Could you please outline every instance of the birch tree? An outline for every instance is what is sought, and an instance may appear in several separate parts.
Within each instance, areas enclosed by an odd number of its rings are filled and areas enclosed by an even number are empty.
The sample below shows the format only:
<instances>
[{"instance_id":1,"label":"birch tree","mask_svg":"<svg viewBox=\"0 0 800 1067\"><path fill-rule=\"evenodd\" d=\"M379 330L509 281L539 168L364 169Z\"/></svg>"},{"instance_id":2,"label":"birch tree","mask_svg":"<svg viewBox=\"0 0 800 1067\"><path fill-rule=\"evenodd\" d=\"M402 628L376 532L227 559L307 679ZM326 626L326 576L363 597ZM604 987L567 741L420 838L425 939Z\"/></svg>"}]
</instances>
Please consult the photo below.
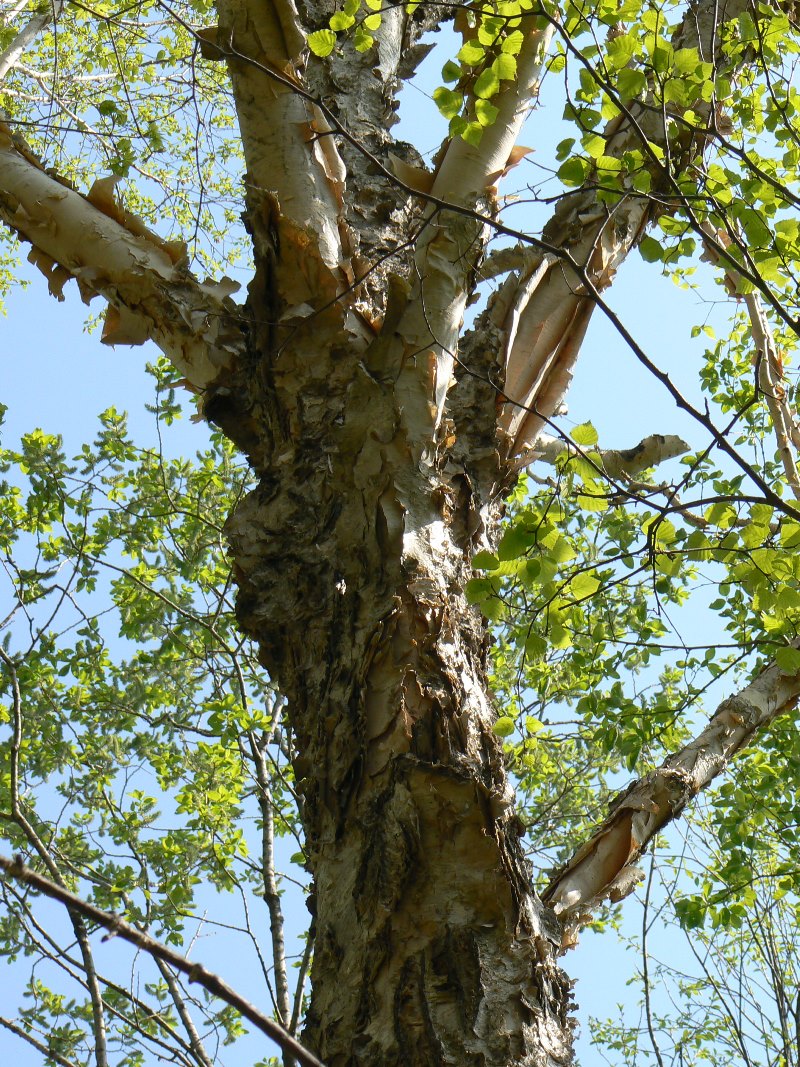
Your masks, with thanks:
<instances>
[{"instance_id":1,"label":"birch tree","mask_svg":"<svg viewBox=\"0 0 800 1067\"><path fill-rule=\"evenodd\" d=\"M241 700L234 710L204 681L186 685L180 723L156 716L157 686L133 702L120 739L150 716L171 743L151 750L164 789L182 789L193 832L169 840L205 878L224 880L237 848L237 781L246 766L261 806L263 892L279 961L282 919L270 856L274 757L303 826L303 861L312 880L313 964L301 1042L325 1064L568 1064L572 1054L571 990L560 956L598 912L636 887L640 855L747 746L760 743L800 695L795 546L800 532L791 356L796 343L797 137L791 71L797 46L790 5L749 3L535 5L526 0L455 5L259 0L158 3L8 7L0 59L5 112L0 129L0 217L59 298L74 283L86 303L98 298L108 345L156 343L166 360L155 370L166 389L185 388L218 433L215 462L246 456L251 481L217 480L210 457L198 484L145 467L128 482L160 477L168 508L185 523L185 553L160 562L176 582L193 553L215 558L223 523L236 589L236 620L257 651L244 665L227 610L225 578L208 576L224 594L201 610L175 587L159 597L189 635L173 649L171 702L183 646L222 656ZM69 842L32 813L25 759L42 687L11 648L2 653L10 732L3 814L15 860L5 861L7 893L24 911L30 884L67 906L98 1067L108 1062L109 1013L188 1062L211 1062L177 982L175 953L159 956L167 1012L144 1013L96 969L90 933L101 909L118 912L109 929L151 951L147 930L181 932L134 895L149 868L145 802L116 808L96 779L90 788L141 868L121 885L93 854L60 864ZM613 313L609 290L622 263L635 251L679 277L702 257L736 308L730 337L710 350L700 378L715 407L683 395ZM590 423L564 436L558 419L591 317L600 314L698 427L692 449L668 430L638 442L600 442ZM665 631L661 612L706 563L711 567L735 655L703 664L736 682L704 726L698 717L701 683L675 706L669 678L650 704L614 693L614 671L641 668ZM90 584L106 525L94 525L89 497L104 463L133 464L136 455L112 412L98 452L85 456L87 488L48 495L48 477L74 478L53 440L31 437L18 461L36 474L25 520L38 536L63 521L76 584ZM561 78L572 135L559 144L547 221L533 231L508 224L501 184L536 136L536 104L543 78ZM432 32L451 24L459 38L433 98L449 128L432 161L391 133L402 89L428 50ZM560 794L565 769L546 757L556 743L573 747L576 785L604 786L625 766L636 776L601 817L540 831L543 793ZM125 508L125 552L140 556L124 580L140 590L153 585L153 528ZM517 688L580 710L585 727L557 740L545 720L512 705ZM128 637L158 632L129 585L114 592ZM299 1032L301 1011L278 967L273 977L278 1034ZM171 775L196 701L208 738L181 767L181 787ZM31 641L58 694L58 670L73 679L81 656L56 664L38 622ZM52 591L37 566L15 576L19 607ZM53 1062L72 1062L68 1036L62 1052L6 1019ZM218 541L201 543L186 515L201 508ZM652 469L683 454L684 472L665 484ZM248 263L244 293L225 275L239 255ZM175 875L165 900L177 915L187 882ZM529 500L515 484L527 466L538 481ZM489 685L490 620L500 649ZM217 995L201 968L185 970ZM9 504L7 529L24 520ZM39 765L39 780L64 769ZM501 523L511 493L512 525Z\"/></svg>"}]
</instances>

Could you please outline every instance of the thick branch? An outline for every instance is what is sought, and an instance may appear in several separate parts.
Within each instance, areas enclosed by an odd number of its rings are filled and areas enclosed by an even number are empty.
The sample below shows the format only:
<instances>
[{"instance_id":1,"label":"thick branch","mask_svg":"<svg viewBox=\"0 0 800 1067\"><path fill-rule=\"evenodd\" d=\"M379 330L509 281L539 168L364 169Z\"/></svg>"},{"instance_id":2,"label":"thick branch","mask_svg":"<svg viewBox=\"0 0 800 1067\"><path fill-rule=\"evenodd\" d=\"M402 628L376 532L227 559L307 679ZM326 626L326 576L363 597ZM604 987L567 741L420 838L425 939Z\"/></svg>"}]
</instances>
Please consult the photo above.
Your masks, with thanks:
<instances>
[{"instance_id":1,"label":"thick branch","mask_svg":"<svg viewBox=\"0 0 800 1067\"><path fill-rule=\"evenodd\" d=\"M304 94L300 60L305 48L305 38L293 0L219 0L219 43L229 46L220 53L227 56L247 167L246 182L249 227L253 236L257 267L270 275L262 280L271 302L280 296L282 320L286 321L287 309L296 309L295 317L303 317L335 298L353 282L350 244L343 217L345 168L324 113Z\"/></svg>"},{"instance_id":2,"label":"thick branch","mask_svg":"<svg viewBox=\"0 0 800 1067\"><path fill-rule=\"evenodd\" d=\"M636 445L628 449L600 449L599 454L605 471L611 478L617 478L623 475L632 477L648 469L684 454L690 450L690 446L677 435L652 434L645 438ZM536 448L522 456L515 465L520 468L539 461L554 464L558 457L571 451L570 442L564 439L543 435L538 438Z\"/></svg>"},{"instance_id":3,"label":"thick branch","mask_svg":"<svg viewBox=\"0 0 800 1067\"><path fill-rule=\"evenodd\" d=\"M163 961L201 986L213 995L231 1006L277 1044L285 1052L290 1054L307 1067L325 1067L322 1063L276 1022L263 1014L216 975L165 946L115 915L98 908L26 866L18 858L12 859L0 855L0 868L9 876L32 887L50 898L58 901L74 912L110 931L110 936L119 936L156 959Z\"/></svg>"},{"instance_id":4,"label":"thick branch","mask_svg":"<svg viewBox=\"0 0 800 1067\"><path fill-rule=\"evenodd\" d=\"M106 344L138 344L152 338L194 389L202 390L235 362L245 347L241 321L228 295L236 287L228 281L199 283L183 265L184 249L180 244L163 241L115 204L112 191L115 179L101 180L86 197L51 175L4 123L0 123L0 217L20 238L34 245L29 257L47 277L51 293L60 299L64 283L74 276L86 301L98 293L110 302L102 338Z\"/></svg>"},{"instance_id":5,"label":"thick branch","mask_svg":"<svg viewBox=\"0 0 800 1067\"><path fill-rule=\"evenodd\" d=\"M568 252L581 271L574 271L563 259L552 255L528 255L526 265L502 287L489 314L493 323L500 327L504 336L505 392L510 401L501 415L501 427L510 435L512 455L533 446L546 421L558 408L571 382L572 373L595 305L585 281L598 293L610 285L619 267L638 244L653 213L657 201L630 188L621 192L615 203L599 188L598 176L594 173L582 188L565 194L542 233L546 242ZM646 151L655 191L667 185L672 193L671 173L647 145L651 141L668 147L678 169L688 152L698 150L697 138L684 137L681 144L669 145L666 113L661 114L643 99L632 104L606 126L604 155L619 158L632 148ZM723 60L718 25L737 18L747 6L747 0L732 0L721 10L715 0L703 0L689 10L674 39L683 47L698 47L700 55L712 57L717 64ZM709 108L701 100L696 106L700 115ZM567 40L567 49L580 55Z\"/></svg>"},{"instance_id":6,"label":"thick branch","mask_svg":"<svg viewBox=\"0 0 800 1067\"><path fill-rule=\"evenodd\" d=\"M455 355L467 300L476 283L478 262L486 242L486 228L467 216L440 212L433 206L427 209L427 223L416 246L414 260L416 281L398 331L412 346L423 352L428 350L435 380L435 415L437 424L441 420L452 378ZM549 27L544 31L533 27L537 20L529 15L523 24L527 36L518 57L517 76L493 101L499 112L493 125L486 130L477 147L456 136L447 141L430 192L438 200L473 209L492 197L493 185L503 173L538 89L553 30Z\"/></svg>"},{"instance_id":7,"label":"thick branch","mask_svg":"<svg viewBox=\"0 0 800 1067\"><path fill-rule=\"evenodd\" d=\"M632 785L612 803L607 819L556 875L542 897L553 908L564 926L563 947L575 945L580 928L591 920L595 911L606 898L616 902L628 894L643 875L635 864L655 835L681 814L686 804L724 770L732 758L780 715L794 708L800 695L800 673L786 676L774 662L738 693L722 702L704 730L679 752L667 758L661 766Z\"/></svg>"}]
</instances>

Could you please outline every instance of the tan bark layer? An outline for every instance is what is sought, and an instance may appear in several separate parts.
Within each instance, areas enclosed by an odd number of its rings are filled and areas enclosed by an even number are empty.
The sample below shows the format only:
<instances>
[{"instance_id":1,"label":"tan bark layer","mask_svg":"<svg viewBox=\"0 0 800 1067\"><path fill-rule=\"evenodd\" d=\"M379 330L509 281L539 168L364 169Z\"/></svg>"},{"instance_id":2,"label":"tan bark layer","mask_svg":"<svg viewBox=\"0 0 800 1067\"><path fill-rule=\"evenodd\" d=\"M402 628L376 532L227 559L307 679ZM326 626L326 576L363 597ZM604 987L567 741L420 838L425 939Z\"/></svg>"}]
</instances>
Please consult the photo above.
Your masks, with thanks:
<instances>
[{"instance_id":1,"label":"tan bark layer","mask_svg":"<svg viewBox=\"0 0 800 1067\"><path fill-rule=\"evenodd\" d=\"M591 920L598 906L606 899L617 901L627 895L643 875L635 864L657 833L681 814L687 803L725 770L731 759L778 716L795 708L800 694L800 674L786 675L773 663L738 693L722 702L704 730L679 752L669 757L660 767L635 783L613 801L607 819L558 873L542 896L545 902L554 909L564 929L564 948L576 943L580 928Z\"/></svg>"}]
</instances>

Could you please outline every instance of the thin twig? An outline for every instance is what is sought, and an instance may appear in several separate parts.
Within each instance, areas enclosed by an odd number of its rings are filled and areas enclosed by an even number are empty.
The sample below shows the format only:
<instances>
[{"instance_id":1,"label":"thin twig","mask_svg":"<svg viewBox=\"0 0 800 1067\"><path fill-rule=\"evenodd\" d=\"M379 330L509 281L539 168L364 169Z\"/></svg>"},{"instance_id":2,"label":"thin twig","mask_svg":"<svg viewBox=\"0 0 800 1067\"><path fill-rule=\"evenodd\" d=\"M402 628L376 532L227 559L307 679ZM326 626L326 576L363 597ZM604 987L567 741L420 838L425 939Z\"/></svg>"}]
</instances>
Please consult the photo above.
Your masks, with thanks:
<instances>
[{"instance_id":1,"label":"thin twig","mask_svg":"<svg viewBox=\"0 0 800 1067\"><path fill-rule=\"evenodd\" d=\"M648 953L647 942L649 905L655 866L654 850L651 860L643 908L641 948L642 954L642 972L644 992L644 1001L647 1026L652 1048L659 1067L665 1067L656 1038L652 1017L651 994L651 985L648 964Z\"/></svg>"}]
</instances>

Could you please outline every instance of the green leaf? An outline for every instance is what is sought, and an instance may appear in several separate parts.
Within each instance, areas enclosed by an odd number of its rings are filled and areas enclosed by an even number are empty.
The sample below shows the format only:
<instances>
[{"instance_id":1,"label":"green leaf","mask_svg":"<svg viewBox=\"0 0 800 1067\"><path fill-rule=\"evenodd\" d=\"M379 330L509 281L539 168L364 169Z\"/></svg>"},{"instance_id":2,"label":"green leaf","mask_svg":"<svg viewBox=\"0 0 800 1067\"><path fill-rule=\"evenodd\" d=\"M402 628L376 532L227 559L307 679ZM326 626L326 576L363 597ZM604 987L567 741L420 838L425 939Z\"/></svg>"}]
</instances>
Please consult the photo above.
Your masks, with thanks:
<instances>
[{"instance_id":1,"label":"green leaf","mask_svg":"<svg viewBox=\"0 0 800 1067\"><path fill-rule=\"evenodd\" d=\"M495 722L492 728L494 733L498 736L504 738L513 734L516 728L515 720L509 716L500 716Z\"/></svg>"},{"instance_id":2,"label":"green leaf","mask_svg":"<svg viewBox=\"0 0 800 1067\"><path fill-rule=\"evenodd\" d=\"M517 70L517 62L514 56L503 51L492 63L492 69L500 80L512 80L516 78Z\"/></svg>"},{"instance_id":3,"label":"green leaf","mask_svg":"<svg viewBox=\"0 0 800 1067\"><path fill-rule=\"evenodd\" d=\"M498 564L498 559L493 553L486 551L481 551L474 556L472 562L473 569L478 570L485 570L489 571L497 569Z\"/></svg>"},{"instance_id":4,"label":"green leaf","mask_svg":"<svg viewBox=\"0 0 800 1067\"><path fill-rule=\"evenodd\" d=\"M576 156L564 162L557 172L560 179L566 186L581 186L584 182L590 170L590 166L587 161L580 157Z\"/></svg>"},{"instance_id":5,"label":"green leaf","mask_svg":"<svg viewBox=\"0 0 800 1067\"><path fill-rule=\"evenodd\" d=\"M639 253L646 262L660 262L663 258L664 254L664 250L660 243L650 236L646 235L641 238L639 245Z\"/></svg>"},{"instance_id":6,"label":"green leaf","mask_svg":"<svg viewBox=\"0 0 800 1067\"><path fill-rule=\"evenodd\" d=\"M355 19L352 15L348 15L345 11L341 11L334 14L331 18L329 23L331 30L339 32L346 30L354 24ZM313 34L309 36L309 44L313 35ZM318 55L322 53L317 52Z\"/></svg>"},{"instance_id":7,"label":"green leaf","mask_svg":"<svg viewBox=\"0 0 800 1067\"><path fill-rule=\"evenodd\" d=\"M617 91L623 100L630 100L639 97L644 91L646 87L646 79L645 75L641 70L624 68L617 73L616 87Z\"/></svg>"},{"instance_id":8,"label":"green leaf","mask_svg":"<svg viewBox=\"0 0 800 1067\"><path fill-rule=\"evenodd\" d=\"M448 61L442 68L442 79L446 82L457 82L460 78L462 73L462 69L460 65L452 61Z\"/></svg>"},{"instance_id":9,"label":"green leaf","mask_svg":"<svg viewBox=\"0 0 800 1067\"><path fill-rule=\"evenodd\" d=\"M501 44L501 53L512 55L518 55L524 41L524 34L519 30L514 30L503 37Z\"/></svg>"},{"instance_id":10,"label":"green leaf","mask_svg":"<svg viewBox=\"0 0 800 1067\"><path fill-rule=\"evenodd\" d=\"M434 90L433 94L433 98L443 116L447 119L451 119L458 116L463 106L463 94L442 86Z\"/></svg>"},{"instance_id":11,"label":"green leaf","mask_svg":"<svg viewBox=\"0 0 800 1067\"><path fill-rule=\"evenodd\" d=\"M364 52L370 49L374 43L374 37L365 30L363 26L357 26L355 31L353 40L356 51L360 52ZM367 19L364 24L371 20Z\"/></svg>"},{"instance_id":12,"label":"green leaf","mask_svg":"<svg viewBox=\"0 0 800 1067\"><path fill-rule=\"evenodd\" d=\"M498 113L498 108L486 100L478 99L475 105L476 116L481 126L487 127L492 125L496 120Z\"/></svg>"},{"instance_id":13,"label":"green leaf","mask_svg":"<svg viewBox=\"0 0 800 1067\"><path fill-rule=\"evenodd\" d=\"M322 29L309 34L307 40L310 50L316 55L321 58L327 57L333 50L336 44L336 35L331 29Z\"/></svg>"},{"instance_id":14,"label":"green leaf","mask_svg":"<svg viewBox=\"0 0 800 1067\"><path fill-rule=\"evenodd\" d=\"M469 41L464 44L455 57L462 63L468 66L475 66L483 63L486 57L486 52L484 47L473 41Z\"/></svg>"},{"instance_id":15,"label":"green leaf","mask_svg":"<svg viewBox=\"0 0 800 1067\"><path fill-rule=\"evenodd\" d=\"M596 134L592 134L584 138L583 145L588 155L593 158L597 158L603 154L606 146L606 140L603 136Z\"/></svg>"},{"instance_id":16,"label":"green leaf","mask_svg":"<svg viewBox=\"0 0 800 1067\"><path fill-rule=\"evenodd\" d=\"M462 138L467 142L477 147L481 142L483 134L483 128L478 122L468 122L461 134Z\"/></svg>"},{"instance_id":17,"label":"green leaf","mask_svg":"<svg viewBox=\"0 0 800 1067\"><path fill-rule=\"evenodd\" d=\"M599 439L597 431L591 422L586 422L572 428L570 435L573 441L577 444L583 447L589 447L597 444Z\"/></svg>"},{"instance_id":18,"label":"green leaf","mask_svg":"<svg viewBox=\"0 0 800 1067\"><path fill-rule=\"evenodd\" d=\"M778 650L775 656L775 660L782 673L792 676L800 672L800 650L790 647L786 647Z\"/></svg>"},{"instance_id":19,"label":"green leaf","mask_svg":"<svg viewBox=\"0 0 800 1067\"><path fill-rule=\"evenodd\" d=\"M474 95L480 99L487 99L492 97L498 92L500 87L498 75L492 66L484 70L477 78L473 88Z\"/></svg>"},{"instance_id":20,"label":"green leaf","mask_svg":"<svg viewBox=\"0 0 800 1067\"><path fill-rule=\"evenodd\" d=\"M582 572L571 579L569 585L569 594L576 600L581 600L593 596L600 587L601 583L600 579L595 575L588 572Z\"/></svg>"}]
</instances>

